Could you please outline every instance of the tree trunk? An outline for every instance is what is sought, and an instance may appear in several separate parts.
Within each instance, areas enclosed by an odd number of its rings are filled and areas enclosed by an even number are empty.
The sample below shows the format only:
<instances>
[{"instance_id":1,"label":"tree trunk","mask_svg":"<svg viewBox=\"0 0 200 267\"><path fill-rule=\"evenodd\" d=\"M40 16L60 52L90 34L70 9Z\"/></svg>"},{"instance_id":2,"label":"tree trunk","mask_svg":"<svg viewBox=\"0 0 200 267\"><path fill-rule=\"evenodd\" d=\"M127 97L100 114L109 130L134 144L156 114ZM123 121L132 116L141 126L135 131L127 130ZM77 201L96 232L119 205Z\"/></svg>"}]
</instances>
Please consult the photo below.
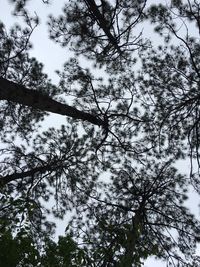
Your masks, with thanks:
<instances>
[{"instance_id":1,"label":"tree trunk","mask_svg":"<svg viewBox=\"0 0 200 267\"><path fill-rule=\"evenodd\" d=\"M50 164L45 164L47 165L32 168L32 169L21 172L13 172L15 173L10 174L0 177L0 187L4 187L7 184L13 181L15 181L19 179L26 179L24 178L30 177L34 178L35 175L39 173L42 174L43 174L49 171L50 172L54 171L63 166L61 163L59 166L59 163L55 161L56 162L54 162Z\"/></svg>"},{"instance_id":2,"label":"tree trunk","mask_svg":"<svg viewBox=\"0 0 200 267\"><path fill-rule=\"evenodd\" d=\"M97 6L95 1L93 0L85 0L86 5L87 5L89 10L94 17L94 18L98 24L104 32L107 37L108 38L110 42L118 52L120 55L122 52L118 44L117 38L114 37L110 30L110 27L104 17L100 12Z\"/></svg>"},{"instance_id":3,"label":"tree trunk","mask_svg":"<svg viewBox=\"0 0 200 267\"><path fill-rule=\"evenodd\" d=\"M54 113L71 117L71 118L78 119L89 122L95 125L102 126L104 125L103 121L96 116L77 109L68 105L60 103L52 99L47 95L45 95L38 91L34 90L28 89L22 85L15 83L1 77L0 78L0 100L5 100L28 106L32 108Z\"/></svg>"}]
</instances>

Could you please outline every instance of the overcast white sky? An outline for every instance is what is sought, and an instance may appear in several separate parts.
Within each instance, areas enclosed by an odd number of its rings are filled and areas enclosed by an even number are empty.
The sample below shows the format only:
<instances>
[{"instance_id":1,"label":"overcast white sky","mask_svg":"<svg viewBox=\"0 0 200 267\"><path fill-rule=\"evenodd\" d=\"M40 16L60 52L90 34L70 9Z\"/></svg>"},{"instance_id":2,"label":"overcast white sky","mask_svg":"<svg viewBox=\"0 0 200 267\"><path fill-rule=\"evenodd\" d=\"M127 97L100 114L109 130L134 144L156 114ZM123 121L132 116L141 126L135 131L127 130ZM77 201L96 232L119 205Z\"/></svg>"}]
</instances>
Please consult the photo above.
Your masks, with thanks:
<instances>
[{"instance_id":1,"label":"overcast white sky","mask_svg":"<svg viewBox=\"0 0 200 267\"><path fill-rule=\"evenodd\" d=\"M44 64L44 71L47 73L54 83L58 83L58 78L54 71L57 69L61 69L64 62L73 55L70 52L62 48L58 45L48 39L47 20L47 16L52 13L55 15L60 14L63 6L64 1L53 1L52 6L43 5L42 0L31 0L28 5L31 12L36 12L40 19L40 25L36 28L31 37L31 41L33 44L33 48L31 51L31 55L37 58L37 60ZM7 27L12 25L19 20L11 16L11 11L13 10L13 6L9 4L9 0L0 0L0 19ZM192 189L188 203L189 207L199 216L199 210L197 206L199 199ZM52 123L57 126L65 122L65 120L63 117L55 115L51 115L47 121L47 125L52 125ZM150 258L145 263L144 267L162 267L167 266L162 262L156 262ZM185 172L189 170L189 162L179 162L179 169ZM64 230L66 226L66 222L58 222L58 229L57 234L64 234ZM145 28L145 32L151 34L149 30ZM155 35L155 41L158 39Z\"/></svg>"}]
</instances>

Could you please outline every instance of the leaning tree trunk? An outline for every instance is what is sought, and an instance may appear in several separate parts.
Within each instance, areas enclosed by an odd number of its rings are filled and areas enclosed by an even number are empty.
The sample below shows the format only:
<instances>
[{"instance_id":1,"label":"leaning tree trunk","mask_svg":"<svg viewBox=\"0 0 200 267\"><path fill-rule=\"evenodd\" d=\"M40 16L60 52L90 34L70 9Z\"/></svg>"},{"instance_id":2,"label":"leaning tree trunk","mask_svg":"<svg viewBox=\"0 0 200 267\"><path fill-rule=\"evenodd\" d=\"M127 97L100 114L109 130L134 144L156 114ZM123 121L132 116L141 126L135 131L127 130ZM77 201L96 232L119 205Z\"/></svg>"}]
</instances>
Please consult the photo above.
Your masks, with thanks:
<instances>
[{"instance_id":1,"label":"leaning tree trunk","mask_svg":"<svg viewBox=\"0 0 200 267\"><path fill-rule=\"evenodd\" d=\"M105 19L104 17L99 10L97 5L94 0L85 0L86 5L87 5L89 10L93 16L95 20L104 32L107 37L109 41L114 47L118 52L120 55L122 52L118 44L117 38L114 37L109 28L108 24Z\"/></svg>"},{"instance_id":2,"label":"leaning tree trunk","mask_svg":"<svg viewBox=\"0 0 200 267\"><path fill-rule=\"evenodd\" d=\"M12 82L4 78L0 77L0 100L5 100L10 101L37 109L44 111L50 112L71 117L71 118L78 119L89 122L95 125L103 126L103 121L96 116L77 109L66 104L60 103L54 100L47 95L45 95L38 91L30 89L28 89L22 85Z\"/></svg>"},{"instance_id":3,"label":"leaning tree trunk","mask_svg":"<svg viewBox=\"0 0 200 267\"><path fill-rule=\"evenodd\" d=\"M23 171L19 172L16 171L10 174L5 175L0 177L0 188L13 181L15 181L20 180L18 179L24 180L29 177L30 179L30 176L33 180L35 176L38 175L46 174L48 172L52 172L64 167L64 162L62 162L58 160L54 160L54 161L50 163L46 163L45 165L39 166L34 167Z\"/></svg>"}]
</instances>

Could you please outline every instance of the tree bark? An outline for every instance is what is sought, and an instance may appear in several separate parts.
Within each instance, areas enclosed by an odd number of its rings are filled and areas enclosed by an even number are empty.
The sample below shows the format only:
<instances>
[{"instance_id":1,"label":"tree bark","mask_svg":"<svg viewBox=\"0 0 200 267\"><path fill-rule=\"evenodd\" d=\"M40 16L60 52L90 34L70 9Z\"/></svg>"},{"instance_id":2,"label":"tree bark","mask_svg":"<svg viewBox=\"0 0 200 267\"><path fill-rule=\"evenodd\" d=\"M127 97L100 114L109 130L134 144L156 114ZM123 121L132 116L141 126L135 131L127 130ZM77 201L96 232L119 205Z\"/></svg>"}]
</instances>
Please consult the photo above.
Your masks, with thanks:
<instances>
[{"instance_id":1,"label":"tree bark","mask_svg":"<svg viewBox=\"0 0 200 267\"><path fill-rule=\"evenodd\" d=\"M14 181L28 177L29 177L33 176L32 177L37 173L44 173L49 170L50 170L50 168L47 164L47 166L37 167L32 169L28 171L20 172L22 173L15 172L11 174L9 174L0 178L0 186L2 186L2 187L11 182Z\"/></svg>"},{"instance_id":2,"label":"tree bark","mask_svg":"<svg viewBox=\"0 0 200 267\"><path fill-rule=\"evenodd\" d=\"M36 167L29 170L28 170L21 172L15 172L11 174L10 174L0 177L0 187L4 187L7 184L13 181L15 181L19 179L23 179L29 177L34 177L34 175L38 173L43 174L47 172L48 171L54 171L58 169L60 167L62 167L62 165L58 165L58 162L53 162L53 163L42 166Z\"/></svg>"},{"instance_id":3,"label":"tree bark","mask_svg":"<svg viewBox=\"0 0 200 267\"><path fill-rule=\"evenodd\" d=\"M24 105L32 108L54 113L71 117L71 118L78 119L89 122L95 125L102 126L104 125L103 121L96 116L83 111L81 111L75 108L65 104L57 102L48 96L36 90L28 89L22 85L12 82L4 78L0 77L0 100L5 100Z\"/></svg>"},{"instance_id":4,"label":"tree bark","mask_svg":"<svg viewBox=\"0 0 200 267\"><path fill-rule=\"evenodd\" d=\"M86 5L87 5L89 10L94 17L94 18L104 32L107 37L108 38L110 42L118 52L120 55L122 52L118 44L118 42L116 38L113 35L110 30L110 27L104 17L100 12L96 3L94 0L85 0Z\"/></svg>"}]
</instances>

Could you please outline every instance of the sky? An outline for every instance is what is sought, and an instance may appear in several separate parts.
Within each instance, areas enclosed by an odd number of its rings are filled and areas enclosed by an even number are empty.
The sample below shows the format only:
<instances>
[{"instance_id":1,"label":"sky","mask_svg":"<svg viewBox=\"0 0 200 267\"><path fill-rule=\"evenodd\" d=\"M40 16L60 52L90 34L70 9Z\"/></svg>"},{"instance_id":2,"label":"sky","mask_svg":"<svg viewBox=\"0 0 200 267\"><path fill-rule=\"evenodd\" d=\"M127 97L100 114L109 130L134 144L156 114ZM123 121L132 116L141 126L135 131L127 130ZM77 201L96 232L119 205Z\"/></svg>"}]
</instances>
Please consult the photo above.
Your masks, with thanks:
<instances>
[{"instance_id":1,"label":"sky","mask_svg":"<svg viewBox=\"0 0 200 267\"><path fill-rule=\"evenodd\" d=\"M30 52L31 56L36 57L38 61L42 62L44 65L44 73L45 71L56 85L59 79L54 70L60 69L61 71L64 62L68 60L72 55L70 52L49 40L48 36L47 19L48 15L52 13L56 15L60 14L63 6L63 1L52 1L52 6L44 5L41 0L32 0L28 2L28 7L32 12L35 11L40 19L40 24L34 31L31 37L31 41L33 44L33 48ZM8 0L0 0L0 18L6 26L10 27L14 23L19 20L10 15L13 9L13 7ZM199 210L198 205L197 196L191 188L190 197L187 203L188 207L190 207L197 216L199 216ZM64 118L58 115L50 115L45 122L47 127L52 125L57 126L66 122ZM154 259L150 258L145 263L144 267L162 267L167 266L162 262L155 262ZM184 172L189 170L189 165L188 161L182 162L181 161L177 163L178 168ZM66 222L57 221L58 223L57 235L64 234L64 230L66 226ZM144 30L147 35L151 32L147 26ZM155 35L154 42L156 42L159 40ZM87 60L83 63L87 65Z\"/></svg>"}]
</instances>

